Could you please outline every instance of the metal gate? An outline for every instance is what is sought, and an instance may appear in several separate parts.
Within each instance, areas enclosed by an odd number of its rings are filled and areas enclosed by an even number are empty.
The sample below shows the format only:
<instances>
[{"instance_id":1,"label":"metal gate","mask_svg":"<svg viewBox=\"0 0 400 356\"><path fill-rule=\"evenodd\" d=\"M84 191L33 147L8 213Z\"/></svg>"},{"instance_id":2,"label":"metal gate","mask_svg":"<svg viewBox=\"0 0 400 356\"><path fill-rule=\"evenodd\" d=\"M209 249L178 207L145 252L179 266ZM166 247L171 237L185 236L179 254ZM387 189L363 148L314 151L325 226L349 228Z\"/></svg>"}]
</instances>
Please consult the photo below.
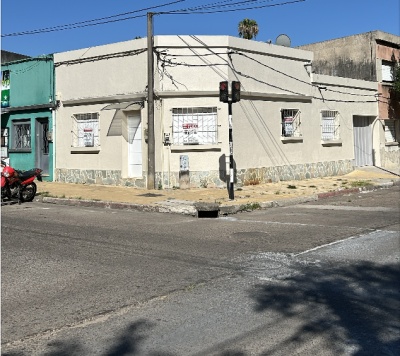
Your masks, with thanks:
<instances>
[{"instance_id":1,"label":"metal gate","mask_svg":"<svg viewBox=\"0 0 400 356\"><path fill-rule=\"evenodd\" d=\"M355 116L353 119L354 149L355 166L364 166L373 165L373 157L372 140L372 136L371 123L373 119L370 117L360 117Z\"/></svg>"}]
</instances>

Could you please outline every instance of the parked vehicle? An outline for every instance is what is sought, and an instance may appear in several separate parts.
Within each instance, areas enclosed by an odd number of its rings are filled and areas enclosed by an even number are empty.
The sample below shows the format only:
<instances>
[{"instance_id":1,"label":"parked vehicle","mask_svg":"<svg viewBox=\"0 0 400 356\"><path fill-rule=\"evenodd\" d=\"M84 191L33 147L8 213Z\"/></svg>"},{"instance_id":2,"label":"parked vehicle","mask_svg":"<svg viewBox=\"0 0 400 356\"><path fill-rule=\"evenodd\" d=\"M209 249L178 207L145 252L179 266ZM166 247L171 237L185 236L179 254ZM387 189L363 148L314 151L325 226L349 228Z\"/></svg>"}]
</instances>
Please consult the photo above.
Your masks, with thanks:
<instances>
[{"instance_id":1,"label":"parked vehicle","mask_svg":"<svg viewBox=\"0 0 400 356\"><path fill-rule=\"evenodd\" d=\"M33 200L36 194L37 186L35 182L34 183L35 178L42 182L42 178L41 174L42 170L38 168L34 168L30 170L25 171L17 170L12 167L7 165L5 161L1 161L1 165L2 169L1 174L1 200L2 202L6 199L10 200L14 199L18 199L18 203L21 204L21 202L29 202Z\"/></svg>"}]
</instances>

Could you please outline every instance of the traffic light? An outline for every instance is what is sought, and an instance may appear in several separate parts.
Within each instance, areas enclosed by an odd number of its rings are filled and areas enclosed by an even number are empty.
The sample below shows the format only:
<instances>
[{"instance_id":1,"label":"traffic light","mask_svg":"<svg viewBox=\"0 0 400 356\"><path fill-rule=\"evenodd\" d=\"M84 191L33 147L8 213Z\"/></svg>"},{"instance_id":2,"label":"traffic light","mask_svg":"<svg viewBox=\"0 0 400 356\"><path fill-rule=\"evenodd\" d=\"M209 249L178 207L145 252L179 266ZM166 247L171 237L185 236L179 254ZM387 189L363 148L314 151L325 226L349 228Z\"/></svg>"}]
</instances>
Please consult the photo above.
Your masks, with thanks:
<instances>
[{"instance_id":1,"label":"traffic light","mask_svg":"<svg viewBox=\"0 0 400 356\"><path fill-rule=\"evenodd\" d=\"M228 81L221 81L219 85L219 97L221 102L228 102L229 99L228 94Z\"/></svg>"},{"instance_id":2,"label":"traffic light","mask_svg":"<svg viewBox=\"0 0 400 356\"><path fill-rule=\"evenodd\" d=\"M239 81L232 81L232 102L234 103L240 101L240 86L241 86Z\"/></svg>"}]
</instances>

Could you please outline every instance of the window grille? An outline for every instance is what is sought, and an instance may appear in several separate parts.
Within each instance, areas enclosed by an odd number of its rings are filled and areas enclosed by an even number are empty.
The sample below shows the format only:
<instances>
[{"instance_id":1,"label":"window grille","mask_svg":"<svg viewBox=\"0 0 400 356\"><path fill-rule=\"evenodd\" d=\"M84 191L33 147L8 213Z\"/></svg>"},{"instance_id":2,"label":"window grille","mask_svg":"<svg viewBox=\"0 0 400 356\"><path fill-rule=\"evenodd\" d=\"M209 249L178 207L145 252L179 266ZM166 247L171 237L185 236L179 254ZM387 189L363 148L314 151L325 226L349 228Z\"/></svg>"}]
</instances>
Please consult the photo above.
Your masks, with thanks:
<instances>
[{"instance_id":1,"label":"window grille","mask_svg":"<svg viewBox=\"0 0 400 356\"><path fill-rule=\"evenodd\" d=\"M336 140L340 139L339 126L340 128L339 121L339 116L337 111L325 110L327 111L322 111L321 115L322 117L321 127L322 135L322 140L327 141L332 140Z\"/></svg>"},{"instance_id":2,"label":"window grille","mask_svg":"<svg viewBox=\"0 0 400 356\"><path fill-rule=\"evenodd\" d=\"M300 129L300 111L297 109L282 109L281 112L282 137L301 137L302 135Z\"/></svg>"},{"instance_id":3,"label":"window grille","mask_svg":"<svg viewBox=\"0 0 400 356\"><path fill-rule=\"evenodd\" d=\"M173 134L173 145L194 145L217 144L217 107L198 107L196 108L175 108L172 110Z\"/></svg>"},{"instance_id":4,"label":"window grille","mask_svg":"<svg viewBox=\"0 0 400 356\"><path fill-rule=\"evenodd\" d=\"M30 149L31 147L31 125L29 120L21 120L17 121L13 121L13 130L14 134L13 147L15 149Z\"/></svg>"},{"instance_id":5,"label":"window grille","mask_svg":"<svg viewBox=\"0 0 400 356\"><path fill-rule=\"evenodd\" d=\"M100 145L99 138L99 113L85 113L83 114L77 114L73 115L72 143L72 147L96 147Z\"/></svg>"},{"instance_id":6,"label":"window grille","mask_svg":"<svg viewBox=\"0 0 400 356\"><path fill-rule=\"evenodd\" d=\"M396 142L395 122L395 121L396 120L386 120L384 121L385 137L385 142L387 143L391 143Z\"/></svg>"}]
</instances>

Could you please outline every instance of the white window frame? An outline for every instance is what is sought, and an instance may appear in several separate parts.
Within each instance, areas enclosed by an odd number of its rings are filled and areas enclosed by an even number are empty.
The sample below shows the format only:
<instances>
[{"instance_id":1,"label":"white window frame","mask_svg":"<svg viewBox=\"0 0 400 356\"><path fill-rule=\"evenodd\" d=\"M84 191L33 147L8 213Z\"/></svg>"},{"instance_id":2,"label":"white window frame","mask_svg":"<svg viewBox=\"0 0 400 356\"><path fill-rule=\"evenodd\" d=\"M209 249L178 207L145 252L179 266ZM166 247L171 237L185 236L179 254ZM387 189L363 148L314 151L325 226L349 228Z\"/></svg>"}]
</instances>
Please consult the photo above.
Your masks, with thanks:
<instances>
[{"instance_id":1,"label":"white window frame","mask_svg":"<svg viewBox=\"0 0 400 356\"><path fill-rule=\"evenodd\" d=\"M172 108L172 134L173 140L172 144L176 146L193 145L213 145L218 143L218 126L217 107L187 107L185 108Z\"/></svg>"},{"instance_id":2,"label":"white window frame","mask_svg":"<svg viewBox=\"0 0 400 356\"><path fill-rule=\"evenodd\" d=\"M385 144L390 144L397 143L396 126L396 121L392 119L386 119L388 120L384 120L384 126L385 140Z\"/></svg>"},{"instance_id":3,"label":"white window frame","mask_svg":"<svg viewBox=\"0 0 400 356\"><path fill-rule=\"evenodd\" d=\"M335 110L321 110L321 137L322 141L336 141L340 140L340 127L339 112Z\"/></svg>"},{"instance_id":4,"label":"white window frame","mask_svg":"<svg viewBox=\"0 0 400 356\"><path fill-rule=\"evenodd\" d=\"M382 68L382 81L385 82L392 83L393 81L393 77L394 63L392 62L383 61L381 66Z\"/></svg>"},{"instance_id":5,"label":"white window frame","mask_svg":"<svg viewBox=\"0 0 400 356\"><path fill-rule=\"evenodd\" d=\"M31 150L31 132L32 128L30 119L20 119L16 120L12 120L12 130L13 134L12 147L13 150Z\"/></svg>"},{"instance_id":6,"label":"white window frame","mask_svg":"<svg viewBox=\"0 0 400 356\"><path fill-rule=\"evenodd\" d=\"M303 137L300 128L301 124L300 117L300 110L298 109L281 109L281 122L282 128L281 133L282 137L297 138Z\"/></svg>"},{"instance_id":7,"label":"white window frame","mask_svg":"<svg viewBox=\"0 0 400 356\"><path fill-rule=\"evenodd\" d=\"M72 117L72 142L71 147L96 147L100 146L100 142L99 135L100 129L99 112L93 112L91 113L84 113L74 114Z\"/></svg>"}]
</instances>

